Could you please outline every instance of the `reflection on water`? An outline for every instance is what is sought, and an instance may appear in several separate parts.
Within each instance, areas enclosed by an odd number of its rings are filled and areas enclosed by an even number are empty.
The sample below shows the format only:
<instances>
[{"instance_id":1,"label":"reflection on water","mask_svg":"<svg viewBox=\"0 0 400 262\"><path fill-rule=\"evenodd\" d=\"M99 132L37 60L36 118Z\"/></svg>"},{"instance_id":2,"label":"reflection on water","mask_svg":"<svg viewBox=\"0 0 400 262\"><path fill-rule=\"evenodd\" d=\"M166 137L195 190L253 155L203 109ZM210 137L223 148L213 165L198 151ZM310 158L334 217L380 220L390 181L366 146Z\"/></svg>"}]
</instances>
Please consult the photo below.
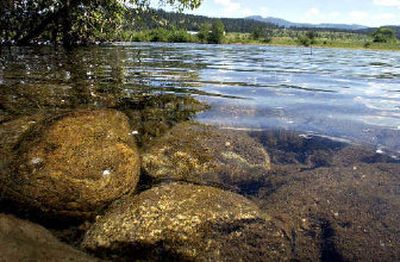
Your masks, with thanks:
<instances>
[{"instance_id":1,"label":"reflection on water","mask_svg":"<svg viewBox=\"0 0 400 262\"><path fill-rule=\"evenodd\" d=\"M54 96L66 96L62 103L57 103L57 107L89 105L108 106L118 97L128 98L140 94L149 94L170 93L179 95L188 94L211 105L211 109L197 116L199 120L209 123L238 128L263 129L278 128L348 139L355 142L367 143L377 147L395 151L400 151L400 139L396 139L400 133L400 54L396 52L384 52L326 49L317 49L314 55L310 56L307 50L299 48L243 46L173 45L167 44L121 44L116 46L81 49L66 53L48 48L32 49L13 49L3 51L5 63L0 74L0 82L3 87L12 87L20 90L17 97L2 88L6 100L25 99L25 110L34 110L42 105L36 101L29 103L23 90L34 88L40 93L40 85L54 85Z\"/></svg>"},{"instance_id":2,"label":"reflection on water","mask_svg":"<svg viewBox=\"0 0 400 262\"><path fill-rule=\"evenodd\" d=\"M246 196L271 216L265 225L259 219L205 224L204 238L210 239L223 250L223 255L234 257L228 250L240 247L243 257L259 260L263 256L303 260L352 260L383 257L388 260L399 260L400 182L399 176L400 134L400 53L330 49L316 49L313 56L304 48L233 45L223 46L184 44L130 44L122 43L112 46L83 48L67 51L45 47L20 48L14 47L3 49L0 68L0 152L4 155L0 162L0 175L6 170L13 158L12 154L26 138L23 134L36 125L43 125L43 120L74 110L111 108L123 112L128 118L130 127L147 166L142 167L140 191L166 182L187 182L232 190ZM77 244L82 238L82 227L66 234L56 225L54 231L68 242ZM196 124L179 123L194 120L215 125L219 129L208 129ZM251 162L261 154L268 167ZM15 208L3 204L0 211L17 212ZM150 245L146 248L162 253L159 248ZM168 174L159 179L157 173L161 170ZM198 176L190 177L197 167ZM267 244L272 250L261 250ZM274 234L271 228L280 232Z\"/></svg>"}]
</instances>

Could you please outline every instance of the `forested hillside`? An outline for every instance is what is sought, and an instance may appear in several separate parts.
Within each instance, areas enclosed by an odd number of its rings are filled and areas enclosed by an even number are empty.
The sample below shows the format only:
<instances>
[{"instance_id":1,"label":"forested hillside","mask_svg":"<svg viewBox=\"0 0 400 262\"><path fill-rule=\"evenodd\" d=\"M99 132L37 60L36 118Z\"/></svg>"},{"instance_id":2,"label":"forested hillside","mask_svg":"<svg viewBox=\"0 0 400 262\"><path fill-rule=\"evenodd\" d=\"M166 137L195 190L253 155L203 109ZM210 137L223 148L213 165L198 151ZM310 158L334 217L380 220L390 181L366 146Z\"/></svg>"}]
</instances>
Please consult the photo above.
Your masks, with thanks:
<instances>
[{"instance_id":1,"label":"forested hillside","mask_svg":"<svg viewBox=\"0 0 400 262\"><path fill-rule=\"evenodd\" d=\"M132 17L138 23L132 24L125 24L125 30L139 30L154 29L160 27L167 28L184 29L190 31L199 31L202 24L208 23L211 24L215 23L217 20L221 20L223 23L227 32L232 32L245 33L252 32L258 28L267 29L279 28L275 25L263 22L241 18L212 18L204 16L193 15L176 12L168 12L161 10L151 10L140 17L135 17L135 13L133 12L128 15L130 19L126 19L126 21L132 21Z\"/></svg>"}]
</instances>

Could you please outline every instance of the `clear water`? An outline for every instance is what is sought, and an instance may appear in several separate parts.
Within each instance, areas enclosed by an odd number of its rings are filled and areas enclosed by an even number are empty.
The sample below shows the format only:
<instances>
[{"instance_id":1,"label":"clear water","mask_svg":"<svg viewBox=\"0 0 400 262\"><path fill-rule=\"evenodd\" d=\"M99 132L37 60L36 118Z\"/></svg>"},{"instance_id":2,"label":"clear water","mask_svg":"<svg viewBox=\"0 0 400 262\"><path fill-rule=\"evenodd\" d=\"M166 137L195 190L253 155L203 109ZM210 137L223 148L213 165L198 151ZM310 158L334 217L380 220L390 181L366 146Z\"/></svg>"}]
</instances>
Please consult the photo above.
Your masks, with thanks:
<instances>
[{"instance_id":1,"label":"clear water","mask_svg":"<svg viewBox=\"0 0 400 262\"><path fill-rule=\"evenodd\" d=\"M139 143L141 147L149 140L160 135L178 122L191 118L206 123L247 132L269 152L274 168L262 180L249 182L241 193L250 198L271 216L271 221L280 227L285 236L279 245L289 242L290 256L280 259L333 261L350 260L370 260L398 261L400 257L400 178L400 52L333 49L314 49L312 56L308 48L239 45L200 45L192 44L120 43L110 46L80 48L68 51L46 47L13 47L1 49L0 78L0 134L0 152L5 152L20 134L6 131L18 124L16 131L30 125L32 115L43 113L53 115L73 109L90 108L114 108L118 110L142 110ZM80 242L82 230L74 228L70 234L62 229L57 233L73 244ZM264 236L261 231L258 240L248 239L251 247L258 251L264 247ZM16 213L14 209L0 200L0 212ZM143 190L154 185L144 179ZM0 172L7 162L5 156L0 162ZM248 252L256 256L257 252Z\"/></svg>"},{"instance_id":2,"label":"clear water","mask_svg":"<svg viewBox=\"0 0 400 262\"><path fill-rule=\"evenodd\" d=\"M370 144L382 151L400 151L400 52L330 49L314 49L312 56L308 48L237 45L151 44L139 44L121 43L114 46L81 49L67 53L49 48L3 50L4 63L0 73L0 85L5 86L16 84L60 84L75 87L86 95L88 102L92 100L95 91L101 89L112 90L124 96L142 92L153 94L159 93L188 94L209 104L212 108L196 116L198 120L228 127L247 129L261 129L280 128L348 140L353 142ZM88 88L88 92L83 90L84 85Z\"/></svg>"}]
</instances>

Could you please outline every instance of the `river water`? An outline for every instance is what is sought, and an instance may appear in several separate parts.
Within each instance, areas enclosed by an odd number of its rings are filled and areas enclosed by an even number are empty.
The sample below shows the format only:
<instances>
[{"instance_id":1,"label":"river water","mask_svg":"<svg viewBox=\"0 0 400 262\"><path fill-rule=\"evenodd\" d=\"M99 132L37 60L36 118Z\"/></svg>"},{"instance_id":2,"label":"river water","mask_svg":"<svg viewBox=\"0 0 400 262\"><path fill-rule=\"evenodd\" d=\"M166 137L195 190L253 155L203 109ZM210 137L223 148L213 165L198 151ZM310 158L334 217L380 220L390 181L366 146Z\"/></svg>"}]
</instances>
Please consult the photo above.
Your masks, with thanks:
<instances>
[{"instance_id":1,"label":"river water","mask_svg":"<svg viewBox=\"0 0 400 262\"><path fill-rule=\"evenodd\" d=\"M87 86L93 94L103 88L129 94L145 91L152 94L163 93L190 95L211 105L211 109L197 115L197 120L229 127L247 129L262 129L279 128L349 140L353 142L370 144L381 150L400 151L400 57L400 53L396 52L332 49L314 49L312 56L309 49L305 48L238 45L152 44L136 44L122 43L114 46L83 49L68 53L53 50L49 48L33 49L14 49L9 52L5 51L5 65L0 72L0 85L23 84L58 84L75 87L83 92L83 87Z\"/></svg>"},{"instance_id":2,"label":"river water","mask_svg":"<svg viewBox=\"0 0 400 262\"><path fill-rule=\"evenodd\" d=\"M216 45L137 43L117 43L113 45L81 48L67 51L50 47L11 47L2 49L0 69L0 123L5 124L18 118L44 112L51 115L73 109L114 108L119 110L151 108L142 119L145 123L138 132L143 136L138 140L141 147L177 122L190 119L223 128L247 132L270 152L273 164L277 167L268 180L256 185L249 186L247 194L265 210L290 226L291 250L293 259L349 260L384 256L385 261L400 259L399 248L400 181L399 177L400 135L400 52L316 48L310 52L310 48L243 45Z\"/></svg>"}]
</instances>

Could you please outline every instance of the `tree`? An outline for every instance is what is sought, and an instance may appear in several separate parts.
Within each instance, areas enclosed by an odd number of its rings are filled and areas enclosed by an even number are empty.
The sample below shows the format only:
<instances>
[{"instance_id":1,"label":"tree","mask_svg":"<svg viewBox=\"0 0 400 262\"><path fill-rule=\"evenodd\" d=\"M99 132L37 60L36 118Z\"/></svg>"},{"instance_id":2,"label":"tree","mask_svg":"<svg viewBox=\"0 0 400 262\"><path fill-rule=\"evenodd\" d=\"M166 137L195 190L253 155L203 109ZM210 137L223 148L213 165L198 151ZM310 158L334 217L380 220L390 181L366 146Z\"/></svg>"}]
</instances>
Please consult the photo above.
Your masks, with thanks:
<instances>
[{"instance_id":1,"label":"tree","mask_svg":"<svg viewBox=\"0 0 400 262\"><path fill-rule=\"evenodd\" d=\"M211 24L207 23L203 23L200 28L198 35L197 35L199 39L202 43L208 42L209 35L211 30Z\"/></svg>"},{"instance_id":2,"label":"tree","mask_svg":"<svg viewBox=\"0 0 400 262\"><path fill-rule=\"evenodd\" d=\"M106 38L107 34L120 31L125 12L129 10L133 10L140 13L148 9L151 0L1 0L0 5L0 37L3 42L15 43L23 45L32 43L40 38L54 42L61 42L66 46L70 46L76 44L88 43ZM202 0L161 0L161 2L169 5L179 10L197 8L200 4Z\"/></svg>"},{"instance_id":3,"label":"tree","mask_svg":"<svg viewBox=\"0 0 400 262\"><path fill-rule=\"evenodd\" d=\"M269 29L265 29L267 28L261 26L257 26L253 31L252 34L252 38L255 40L261 40L261 41L266 43L270 43L272 40L273 31Z\"/></svg>"},{"instance_id":4,"label":"tree","mask_svg":"<svg viewBox=\"0 0 400 262\"><path fill-rule=\"evenodd\" d=\"M397 41L396 35L394 30L390 28L382 27L380 27L372 34L373 38L373 42L380 43L392 43Z\"/></svg>"},{"instance_id":5,"label":"tree","mask_svg":"<svg viewBox=\"0 0 400 262\"><path fill-rule=\"evenodd\" d=\"M224 38L225 30L224 25L221 20L218 20L212 24L211 31L209 34L208 39L208 43L217 44L221 44Z\"/></svg>"},{"instance_id":6,"label":"tree","mask_svg":"<svg viewBox=\"0 0 400 262\"><path fill-rule=\"evenodd\" d=\"M312 56L313 52L312 46L317 43L317 41L316 39L318 35L316 32L312 31L307 31L305 34L305 35L299 37L298 40L300 44L306 47L310 47L310 53Z\"/></svg>"}]
</instances>

